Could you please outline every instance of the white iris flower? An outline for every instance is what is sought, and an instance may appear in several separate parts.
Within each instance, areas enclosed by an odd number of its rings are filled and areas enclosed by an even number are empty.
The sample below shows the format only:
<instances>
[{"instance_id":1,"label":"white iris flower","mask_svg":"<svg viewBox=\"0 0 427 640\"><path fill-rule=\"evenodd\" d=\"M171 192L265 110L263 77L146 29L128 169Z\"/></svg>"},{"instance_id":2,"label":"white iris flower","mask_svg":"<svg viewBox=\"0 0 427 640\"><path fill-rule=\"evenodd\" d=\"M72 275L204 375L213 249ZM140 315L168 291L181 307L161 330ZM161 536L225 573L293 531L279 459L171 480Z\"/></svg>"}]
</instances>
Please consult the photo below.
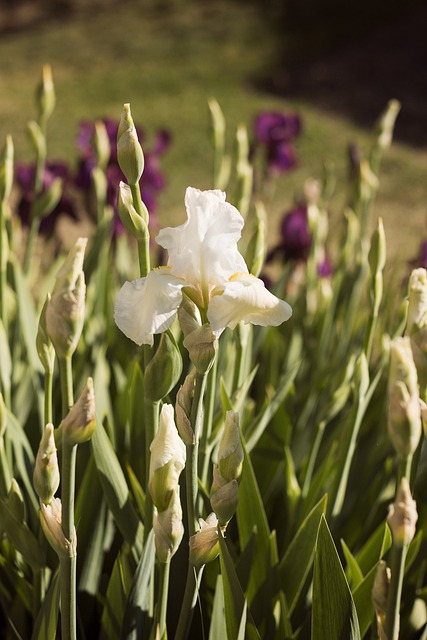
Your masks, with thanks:
<instances>
[{"instance_id":1,"label":"white iris flower","mask_svg":"<svg viewBox=\"0 0 427 640\"><path fill-rule=\"evenodd\" d=\"M217 338L227 326L233 330L240 321L263 326L277 326L289 319L292 313L291 307L268 291L261 280L249 274L247 266L237 247L244 221L237 209L225 201L225 193L219 190L202 191L189 187L186 192L185 201L187 221L178 227L161 229L155 241L168 252L168 266L154 269L145 277L124 284L117 296L115 307L115 321L123 333L137 344L153 344L153 335L166 331L175 318L184 291L199 307L203 320L209 322Z\"/></svg>"}]
</instances>

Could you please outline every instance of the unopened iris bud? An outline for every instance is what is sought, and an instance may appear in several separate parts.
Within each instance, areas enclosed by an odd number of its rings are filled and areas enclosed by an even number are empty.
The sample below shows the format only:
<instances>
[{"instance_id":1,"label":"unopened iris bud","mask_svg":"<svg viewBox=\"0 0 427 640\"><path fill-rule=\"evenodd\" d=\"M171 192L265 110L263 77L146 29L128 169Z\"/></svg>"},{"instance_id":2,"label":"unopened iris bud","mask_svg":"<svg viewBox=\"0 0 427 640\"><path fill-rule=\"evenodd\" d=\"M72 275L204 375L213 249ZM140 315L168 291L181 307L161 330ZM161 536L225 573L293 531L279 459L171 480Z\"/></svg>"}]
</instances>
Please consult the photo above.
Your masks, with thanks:
<instances>
[{"instance_id":1,"label":"unopened iris bud","mask_svg":"<svg viewBox=\"0 0 427 640\"><path fill-rule=\"evenodd\" d=\"M179 487L171 494L169 504L165 510L161 511L155 510L153 524L156 553L160 562L168 562L176 552L182 540L184 529L182 521L182 511L179 493Z\"/></svg>"},{"instance_id":2,"label":"unopened iris bud","mask_svg":"<svg viewBox=\"0 0 427 640\"><path fill-rule=\"evenodd\" d=\"M172 493L177 490L179 476L185 466L186 454L186 449L184 444L179 435L175 424L173 412L173 406L169 404L164 404L161 411L158 431L151 444L150 449L149 490L154 504L159 512L167 509Z\"/></svg>"},{"instance_id":3,"label":"unopened iris bud","mask_svg":"<svg viewBox=\"0 0 427 640\"><path fill-rule=\"evenodd\" d=\"M388 388L388 432L393 445L398 455L404 459L413 454L417 447L420 439L422 430L417 375L412 353L410 339L407 337L392 340L390 351L390 364Z\"/></svg>"},{"instance_id":4,"label":"unopened iris bud","mask_svg":"<svg viewBox=\"0 0 427 640\"><path fill-rule=\"evenodd\" d=\"M177 384L182 372L182 359L180 351L172 334L169 330L161 334L160 342L156 351L146 368L144 379L144 387L148 397L152 401L158 401L163 399Z\"/></svg>"},{"instance_id":5,"label":"unopened iris bud","mask_svg":"<svg viewBox=\"0 0 427 640\"><path fill-rule=\"evenodd\" d=\"M9 197L12 189L13 181L14 146L11 135L7 135L0 162L0 202L5 202Z\"/></svg>"},{"instance_id":6,"label":"unopened iris bud","mask_svg":"<svg viewBox=\"0 0 427 640\"><path fill-rule=\"evenodd\" d=\"M53 498L49 505L40 501L40 520L43 531L49 543L57 554L59 558L70 558L76 556L77 542L76 532L74 528L72 541L68 540L65 536L62 529L62 506L60 498Z\"/></svg>"},{"instance_id":7,"label":"unopened iris bud","mask_svg":"<svg viewBox=\"0 0 427 640\"><path fill-rule=\"evenodd\" d=\"M95 124L94 138L93 139L95 150L98 166L105 170L109 162L111 153L110 142L104 121L98 120L94 122Z\"/></svg>"},{"instance_id":8,"label":"unopened iris bud","mask_svg":"<svg viewBox=\"0 0 427 640\"><path fill-rule=\"evenodd\" d=\"M392 141L393 131L396 119L401 107L400 101L394 99L389 102L385 111L381 116L378 125L378 145L383 151L390 147Z\"/></svg>"},{"instance_id":9,"label":"unopened iris bud","mask_svg":"<svg viewBox=\"0 0 427 640\"><path fill-rule=\"evenodd\" d=\"M189 561L192 566L199 567L215 559L219 554L218 520L215 513L211 513L206 520L200 519L199 522L200 530L195 534L190 537L189 544Z\"/></svg>"},{"instance_id":10,"label":"unopened iris bud","mask_svg":"<svg viewBox=\"0 0 427 640\"><path fill-rule=\"evenodd\" d=\"M83 269L84 254L88 238L79 238L70 251L63 265L56 275L56 280L46 312L46 326L48 334L53 344L58 357L69 357L74 353L82 331L84 321L85 301L85 294L86 290Z\"/></svg>"},{"instance_id":11,"label":"unopened iris bud","mask_svg":"<svg viewBox=\"0 0 427 640\"><path fill-rule=\"evenodd\" d=\"M117 157L119 165L129 184L134 185L138 184L144 169L144 155L140 144L138 138L135 126L131 115L130 104L125 104L123 108L122 114L118 130L117 139Z\"/></svg>"},{"instance_id":12,"label":"unopened iris bud","mask_svg":"<svg viewBox=\"0 0 427 640\"><path fill-rule=\"evenodd\" d=\"M194 369L185 379L183 384L177 392L175 409L176 413L176 419L178 431L182 439L186 445L194 444L194 432L191 425L191 418L190 420L192 402L194 395L196 380Z\"/></svg>"},{"instance_id":13,"label":"unopened iris bud","mask_svg":"<svg viewBox=\"0 0 427 640\"><path fill-rule=\"evenodd\" d=\"M389 513L387 521L391 529L394 543L399 546L408 546L415 536L416 524L418 517L416 503L412 498L409 483L406 477L403 477L398 488L395 502L389 508Z\"/></svg>"},{"instance_id":14,"label":"unopened iris bud","mask_svg":"<svg viewBox=\"0 0 427 640\"><path fill-rule=\"evenodd\" d=\"M383 271L386 260L386 244L385 233L383 223L381 218L378 219L377 227L374 232L371 239L371 244L368 257L370 268L373 275Z\"/></svg>"},{"instance_id":15,"label":"unopened iris bud","mask_svg":"<svg viewBox=\"0 0 427 640\"><path fill-rule=\"evenodd\" d=\"M196 304L185 294L178 310L178 316L180 325L184 335L184 339L183 344L189 353L190 359L198 373L207 373L210 369L214 361L218 347L218 342L216 337L213 333L210 324L201 324L201 316Z\"/></svg>"},{"instance_id":16,"label":"unopened iris bud","mask_svg":"<svg viewBox=\"0 0 427 640\"><path fill-rule=\"evenodd\" d=\"M95 398L93 382L92 378L88 378L87 382L77 401L71 408L62 422L61 427L64 441L72 445L81 444L88 441L92 436L95 429Z\"/></svg>"},{"instance_id":17,"label":"unopened iris bud","mask_svg":"<svg viewBox=\"0 0 427 640\"><path fill-rule=\"evenodd\" d=\"M249 242L246 254L246 260L251 274L258 277L263 268L266 254L266 236L265 209L261 203L256 203L256 226L253 234Z\"/></svg>"},{"instance_id":18,"label":"unopened iris bud","mask_svg":"<svg viewBox=\"0 0 427 640\"><path fill-rule=\"evenodd\" d=\"M374 606L379 634L381 639L380 634L384 624L385 620L388 593L391 576L390 570L385 561L381 560L377 567L372 592L372 601Z\"/></svg>"},{"instance_id":19,"label":"unopened iris bud","mask_svg":"<svg viewBox=\"0 0 427 640\"><path fill-rule=\"evenodd\" d=\"M35 490L41 501L45 504L50 504L59 486L60 481L60 477L56 445L55 447L54 429L53 425L49 423L45 428L39 446L33 474L33 482Z\"/></svg>"},{"instance_id":20,"label":"unopened iris bud","mask_svg":"<svg viewBox=\"0 0 427 640\"><path fill-rule=\"evenodd\" d=\"M42 75L42 79L36 90L36 100L40 118L41 120L46 121L52 114L55 107L56 98L51 68L49 64L43 65Z\"/></svg>"},{"instance_id":21,"label":"unopened iris bud","mask_svg":"<svg viewBox=\"0 0 427 640\"><path fill-rule=\"evenodd\" d=\"M46 139L38 123L34 121L30 121L27 126L27 130L29 135L30 140L34 148L37 157L46 158Z\"/></svg>"},{"instance_id":22,"label":"unopened iris bud","mask_svg":"<svg viewBox=\"0 0 427 640\"><path fill-rule=\"evenodd\" d=\"M123 182L120 182L119 187L117 209L121 220L124 226L130 235L134 237L138 240L141 240L147 237L149 233L146 221L148 218L148 210L146 210L145 218L138 214L133 205L133 200L131 191L129 186ZM146 209L144 204L142 203L142 207Z\"/></svg>"},{"instance_id":23,"label":"unopened iris bud","mask_svg":"<svg viewBox=\"0 0 427 640\"><path fill-rule=\"evenodd\" d=\"M409 281L408 294L407 327L406 325L405 335L409 336L411 340L411 346L418 375L421 394L426 400L427 376L427 270L423 268L418 268L412 271Z\"/></svg>"},{"instance_id":24,"label":"unopened iris bud","mask_svg":"<svg viewBox=\"0 0 427 640\"><path fill-rule=\"evenodd\" d=\"M48 303L50 296L48 295L42 309L39 321L36 339L36 345L38 356L46 373L54 373L55 350L47 332L46 321L46 312Z\"/></svg>"},{"instance_id":25,"label":"unopened iris bud","mask_svg":"<svg viewBox=\"0 0 427 640\"><path fill-rule=\"evenodd\" d=\"M213 474L213 482L210 495L210 500L211 506L217 517L220 526L226 526L236 512L238 501L238 484L237 480L226 481L222 476L217 466L216 468L215 466Z\"/></svg>"},{"instance_id":26,"label":"unopened iris bud","mask_svg":"<svg viewBox=\"0 0 427 640\"><path fill-rule=\"evenodd\" d=\"M240 436L239 425L239 414L231 410L226 412L226 418L224 431L219 444L218 453L218 466L222 477L228 482L232 480L238 480L241 475L244 457L243 449Z\"/></svg>"}]
</instances>

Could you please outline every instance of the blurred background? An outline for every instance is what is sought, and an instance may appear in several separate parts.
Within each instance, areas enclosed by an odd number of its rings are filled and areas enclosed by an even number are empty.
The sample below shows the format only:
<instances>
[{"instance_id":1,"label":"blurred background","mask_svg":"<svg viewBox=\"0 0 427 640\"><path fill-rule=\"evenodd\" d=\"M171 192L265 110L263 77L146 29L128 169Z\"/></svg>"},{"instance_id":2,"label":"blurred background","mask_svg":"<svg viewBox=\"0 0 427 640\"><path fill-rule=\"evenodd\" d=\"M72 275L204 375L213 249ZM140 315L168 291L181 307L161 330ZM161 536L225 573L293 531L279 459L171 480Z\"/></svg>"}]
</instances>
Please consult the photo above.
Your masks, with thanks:
<instances>
[{"instance_id":1,"label":"blurred background","mask_svg":"<svg viewBox=\"0 0 427 640\"><path fill-rule=\"evenodd\" d=\"M212 183L212 152L208 99L213 97L219 102L227 122L227 145L232 153L237 125L244 123L252 140L257 114L272 111L298 115L302 130L293 143L294 162L280 177L268 205L270 242L278 232L281 216L298 202L306 178L321 178L325 164L333 174L336 186L330 209L332 224L346 202L349 145L356 144L360 155L368 152L376 120L392 97L403 103L395 131L395 142L384 158L375 216L383 216L390 255L402 263L415 257L427 232L427 38L427 7L420 1L318 0L40 0L0 0L0 142L10 132L13 136L17 162L31 162L33 152L27 136L27 122L36 117L34 93L44 63L51 64L57 97L56 108L48 126L48 158L78 165L81 124L98 118L119 119L123 103L130 102L133 118L143 131L143 149L153 149L159 130L170 133L170 144L160 160L164 183L155 203L160 224L178 224L184 220L183 199L187 185L208 189Z\"/></svg>"}]
</instances>

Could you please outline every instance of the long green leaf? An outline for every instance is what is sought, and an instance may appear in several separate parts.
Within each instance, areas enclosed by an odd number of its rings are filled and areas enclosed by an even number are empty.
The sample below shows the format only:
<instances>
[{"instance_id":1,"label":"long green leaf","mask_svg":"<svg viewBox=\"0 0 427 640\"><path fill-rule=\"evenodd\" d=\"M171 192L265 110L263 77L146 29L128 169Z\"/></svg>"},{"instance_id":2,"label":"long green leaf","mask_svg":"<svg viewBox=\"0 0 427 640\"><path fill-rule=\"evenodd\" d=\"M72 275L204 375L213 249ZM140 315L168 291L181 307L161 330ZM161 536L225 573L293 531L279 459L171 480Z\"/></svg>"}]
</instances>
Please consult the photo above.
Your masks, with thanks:
<instances>
[{"instance_id":1,"label":"long green leaf","mask_svg":"<svg viewBox=\"0 0 427 640\"><path fill-rule=\"evenodd\" d=\"M361 640L360 632L356 609L336 548L324 516L322 514L319 529L314 564L313 594L312 627L311 640L317 640Z\"/></svg>"},{"instance_id":2,"label":"long green leaf","mask_svg":"<svg viewBox=\"0 0 427 640\"><path fill-rule=\"evenodd\" d=\"M372 601L372 590L378 563L372 567L372 568L352 592L353 597L358 616L361 637L364 637L374 619L374 609Z\"/></svg>"},{"instance_id":3,"label":"long green leaf","mask_svg":"<svg viewBox=\"0 0 427 640\"><path fill-rule=\"evenodd\" d=\"M234 567L233 562L229 553L226 542L221 532L219 535L221 572L223 583L225 614L227 633L228 640L238 640L241 633L242 618L246 617L246 628L245 637L249 640L255 640L260 639L260 637L247 608L247 603L236 573Z\"/></svg>"},{"instance_id":4,"label":"long green leaf","mask_svg":"<svg viewBox=\"0 0 427 640\"><path fill-rule=\"evenodd\" d=\"M152 529L147 538L142 555L133 579L132 585L127 602L123 620L122 634L121 636L122 640L136 640L139 638L146 637L149 630L146 626L148 622L148 614L150 607L150 587L154 570L155 557L154 538L154 533Z\"/></svg>"},{"instance_id":5,"label":"long green leaf","mask_svg":"<svg viewBox=\"0 0 427 640\"><path fill-rule=\"evenodd\" d=\"M313 562L318 531L320 522L322 517L326 512L327 500L326 494L310 512L302 523L281 561L279 567L280 577L283 590L291 613L295 607Z\"/></svg>"},{"instance_id":6,"label":"long green leaf","mask_svg":"<svg viewBox=\"0 0 427 640\"><path fill-rule=\"evenodd\" d=\"M31 640L54 640L57 636L57 630L59 613L60 589L59 573L56 573L52 579L36 621L31 638Z\"/></svg>"},{"instance_id":7,"label":"long green leaf","mask_svg":"<svg viewBox=\"0 0 427 640\"><path fill-rule=\"evenodd\" d=\"M9 539L14 546L22 555L27 563L32 567L36 569L42 568L45 564L45 560L44 555L36 538L26 523L21 522L14 514L3 500L0 500L0 519L1 527L6 533Z\"/></svg>"},{"instance_id":8,"label":"long green leaf","mask_svg":"<svg viewBox=\"0 0 427 640\"><path fill-rule=\"evenodd\" d=\"M101 618L103 633L101 637L110 640L116 640L121 637L122 622L126 606L127 599L131 588L132 580L132 572L129 563L129 559L124 551L120 551L114 564L108 586Z\"/></svg>"},{"instance_id":9,"label":"long green leaf","mask_svg":"<svg viewBox=\"0 0 427 640\"><path fill-rule=\"evenodd\" d=\"M212 611L211 622L209 632L209 640L224 640L227 636L227 631L224 613L225 604L224 599L223 581L219 574L216 581L215 592Z\"/></svg>"},{"instance_id":10,"label":"long green leaf","mask_svg":"<svg viewBox=\"0 0 427 640\"><path fill-rule=\"evenodd\" d=\"M125 540L136 549L138 559L142 551L143 537L143 527L131 502L129 490L122 469L106 432L102 424L97 424L92 440L94 457L100 480L107 503L115 519L117 525Z\"/></svg>"}]
</instances>

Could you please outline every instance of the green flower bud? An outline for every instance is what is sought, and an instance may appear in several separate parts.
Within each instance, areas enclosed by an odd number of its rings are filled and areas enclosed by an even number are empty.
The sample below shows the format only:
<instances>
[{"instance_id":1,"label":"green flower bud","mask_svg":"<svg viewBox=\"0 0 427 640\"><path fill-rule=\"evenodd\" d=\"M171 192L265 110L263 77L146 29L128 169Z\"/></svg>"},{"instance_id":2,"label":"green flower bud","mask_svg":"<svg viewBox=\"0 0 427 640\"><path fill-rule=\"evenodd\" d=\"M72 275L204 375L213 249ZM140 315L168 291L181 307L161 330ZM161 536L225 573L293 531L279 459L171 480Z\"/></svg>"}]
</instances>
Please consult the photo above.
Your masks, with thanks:
<instances>
[{"instance_id":1,"label":"green flower bud","mask_svg":"<svg viewBox=\"0 0 427 640\"><path fill-rule=\"evenodd\" d=\"M389 525L392 532L393 542L398 546L408 546L415 536L416 524L418 517L416 503L412 498L408 480L406 477L403 477L398 488L395 502L389 508L389 513L387 519Z\"/></svg>"},{"instance_id":2,"label":"green flower bud","mask_svg":"<svg viewBox=\"0 0 427 640\"><path fill-rule=\"evenodd\" d=\"M59 202L62 194L63 186L63 181L60 177L54 179L48 189L36 198L32 211L32 218L39 220L50 214L55 208Z\"/></svg>"},{"instance_id":3,"label":"green flower bud","mask_svg":"<svg viewBox=\"0 0 427 640\"><path fill-rule=\"evenodd\" d=\"M117 157L119 165L129 184L134 185L138 184L144 169L144 155L140 144L138 138L135 126L131 115L130 104L125 104L123 108L121 119L118 130L117 139Z\"/></svg>"},{"instance_id":4,"label":"green flower bud","mask_svg":"<svg viewBox=\"0 0 427 640\"><path fill-rule=\"evenodd\" d=\"M201 325L201 319L200 312L196 304L190 299L191 291L186 291L186 295L184 295L180 306L178 310L178 317L180 325L184 335L184 339L183 343L189 354L191 362L193 363L198 373L207 373L211 367L214 361L218 347L218 341L211 328L210 324Z\"/></svg>"},{"instance_id":5,"label":"green flower bud","mask_svg":"<svg viewBox=\"0 0 427 640\"><path fill-rule=\"evenodd\" d=\"M95 121L94 144L98 166L105 170L108 164L111 154L109 137L104 122L100 120Z\"/></svg>"},{"instance_id":6,"label":"green flower bud","mask_svg":"<svg viewBox=\"0 0 427 640\"><path fill-rule=\"evenodd\" d=\"M85 293L86 289L83 268L84 254L88 238L79 238L75 243L57 274L53 291L46 310L46 326L47 332L53 344L58 357L69 357L74 353L82 331L84 321L85 301Z\"/></svg>"},{"instance_id":7,"label":"green flower bud","mask_svg":"<svg viewBox=\"0 0 427 640\"><path fill-rule=\"evenodd\" d=\"M14 171L13 167L14 159L14 147L12 137L8 134L6 137L5 143L0 161L0 202L5 202L9 197L12 189L13 181L13 175Z\"/></svg>"},{"instance_id":8,"label":"green flower bud","mask_svg":"<svg viewBox=\"0 0 427 640\"><path fill-rule=\"evenodd\" d=\"M130 235L134 237L138 240L142 240L148 236L149 232L145 219L148 220L148 210L146 210L146 214L145 218L138 214L133 205L133 200L130 187L123 182L120 182L119 187L117 209L121 220L124 226ZM145 207L145 206L142 202L142 206Z\"/></svg>"},{"instance_id":9,"label":"green flower bud","mask_svg":"<svg viewBox=\"0 0 427 640\"><path fill-rule=\"evenodd\" d=\"M226 412L226 417L224 430L219 444L218 453L218 466L222 477L228 482L235 479L239 480L242 470L244 457L244 453L241 441L239 427L239 414L231 410Z\"/></svg>"},{"instance_id":10,"label":"green flower bud","mask_svg":"<svg viewBox=\"0 0 427 640\"><path fill-rule=\"evenodd\" d=\"M266 227L265 218L266 216L264 206L260 203L256 203L256 226L253 234L249 242L246 254L246 261L249 267L250 273L257 277L258 277L263 268L266 254Z\"/></svg>"},{"instance_id":11,"label":"green flower bud","mask_svg":"<svg viewBox=\"0 0 427 640\"><path fill-rule=\"evenodd\" d=\"M389 148L391 144L395 122L401 108L401 104L396 100L390 100L385 111L381 116L378 123L378 133L377 144L383 151Z\"/></svg>"},{"instance_id":12,"label":"green flower bud","mask_svg":"<svg viewBox=\"0 0 427 640\"><path fill-rule=\"evenodd\" d=\"M196 380L195 371L193 370L185 379L183 384L177 392L175 409L176 413L176 419L178 431L182 439L186 445L194 444L194 432L191 425L191 418L190 420L192 402L194 394Z\"/></svg>"},{"instance_id":13,"label":"green flower bud","mask_svg":"<svg viewBox=\"0 0 427 640\"><path fill-rule=\"evenodd\" d=\"M51 66L47 64L43 66L42 75L42 79L36 90L36 101L39 113L39 116L42 121L46 121L52 114L55 107L56 98L52 76Z\"/></svg>"},{"instance_id":14,"label":"green flower bud","mask_svg":"<svg viewBox=\"0 0 427 640\"><path fill-rule=\"evenodd\" d=\"M50 294L48 294L40 315L36 340L36 345L38 356L46 373L53 373L54 369L55 354L55 350L47 332L46 321L46 311L50 298Z\"/></svg>"},{"instance_id":15,"label":"green flower bud","mask_svg":"<svg viewBox=\"0 0 427 640\"><path fill-rule=\"evenodd\" d=\"M34 487L42 503L50 504L59 486L60 481L60 477L56 445L55 447L54 429L53 425L49 423L45 428L39 446L33 474L33 481Z\"/></svg>"},{"instance_id":16,"label":"green flower bud","mask_svg":"<svg viewBox=\"0 0 427 640\"><path fill-rule=\"evenodd\" d=\"M402 458L406 458L414 453L418 445L422 432L420 409L420 402L418 388L417 374L414 362L409 337L392 340L390 351L390 365L388 387L388 432L393 445L398 455Z\"/></svg>"},{"instance_id":17,"label":"green flower bud","mask_svg":"<svg viewBox=\"0 0 427 640\"><path fill-rule=\"evenodd\" d=\"M154 513L153 524L156 552L159 561L165 563L169 561L176 552L182 540L184 529L182 519L182 511L178 485L171 495L169 503L166 509L160 512L156 509Z\"/></svg>"},{"instance_id":18,"label":"green flower bud","mask_svg":"<svg viewBox=\"0 0 427 640\"><path fill-rule=\"evenodd\" d=\"M169 330L161 334L159 345L153 357L147 366L145 372L144 383L147 396L151 401L155 401L162 400L175 386L178 382L182 371L182 359L181 354L172 333Z\"/></svg>"},{"instance_id":19,"label":"green flower bud","mask_svg":"<svg viewBox=\"0 0 427 640\"><path fill-rule=\"evenodd\" d=\"M75 528L74 529L72 541L68 540L65 536L62 529L62 506L60 498L53 498L50 504L45 504L40 501L40 520L43 531L50 545L55 551L60 559L75 557L77 552L77 540Z\"/></svg>"},{"instance_id":20,"label":"green flower bud","mask_svg":"<svg viewBox=\"0 0 427 640\"><path fill-rule=\"evenodd\" d=\"M149 490L154 504L160 512L167 509L173 493L177 490L179 477L185 465L186 455L186 448L179 435L174 421L173 406L169 404L164 404L161 411L158 431L152 442L150 447Z\"/></svg>"},{"instance_id":21,"label":"green flower bud","mask_svg":"<svg viewBox=\"0 0 427 640\"><path fill-rule=\"evenodd\" d=\"M199 520L200 530L195 534L190 537L189 544L189 561L192 566L199 567L215 559L219 554L218 521L215 513L211 513L208 517L206 521L202 519Z\"/></svg>"},{"instance_id":22,"label":"green flower bud","mask_svg":"<svg viewBox=\"0 0 427 640\"><path fill-rule=\"evenodd\" d=\"M226 526L236 512L238 501L238 484L237 480L226 481L221 475L219 468L215 465L213 475L213 482L210 495L210 500L211 506L218 519L219 526Z\"/></svg>"},{"instance_id":23,"label":"green flower bud","mask_svg":"<svg viewBox=\"0 0 427 640\"><path fill-rule=\"evenodd\" d=\"M368 257L370 268L373 275L383 271L386 260L386 242L384 228L382 218L379 217L377 227L374 232L371 239L371 244Z\"/></svg>"},{"instance_id":24,"label":"green flower bud","mask_svg":"<svg viewBox=\"0 0 427 640\"><path fill-rule=\"evenodd\" d=\"M385 561L381 560L377 567L372 592L372 601L376 612L377 624L384 625L387 603L388 591L391 577L391 573Z\"/></svg>"},{"instance_id":25,"label":"green flower bud","mask_svg":"<svg viewBox=\"0 0 427 640\"><path fill-rule=\"evenodd\" d=\"M89 440L92 436L95 429L95 398L93 380L89 377L86 384L77 401L71 408L61 424L62 432L62 436L65 441L72 445L81 444Z\"/></svg>"}]
</instances>

